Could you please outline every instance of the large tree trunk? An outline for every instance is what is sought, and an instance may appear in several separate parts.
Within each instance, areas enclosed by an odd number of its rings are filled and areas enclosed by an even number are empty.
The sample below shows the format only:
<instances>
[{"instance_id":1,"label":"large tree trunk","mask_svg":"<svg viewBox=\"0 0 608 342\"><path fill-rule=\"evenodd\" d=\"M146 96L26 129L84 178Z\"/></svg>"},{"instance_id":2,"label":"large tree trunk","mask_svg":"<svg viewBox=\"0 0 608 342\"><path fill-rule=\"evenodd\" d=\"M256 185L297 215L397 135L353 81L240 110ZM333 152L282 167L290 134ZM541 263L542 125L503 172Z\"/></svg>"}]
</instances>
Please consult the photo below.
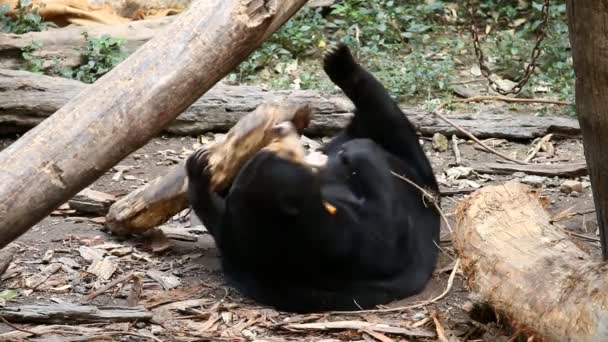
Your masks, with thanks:
<instances>
[{"instance_id":1,"label":"large tree trunk","mask_svg":"<svg viewBox=\"0 0 608 342\"><path fill-rule=\"evenodd\" d=\"M460 257L470 288L480 294L482 299L488 302L520 328L539 334L551 341L608 341L606 322L608 315L608 275L605 264L592 261L591 257L576 246L564 232L551 224L549 216L538 200L539 195L528 186L513 181L502 185L486 187L471 195L462 202L457 213L457 223L453 235L454 244Z\"/></svg>"},{"instance_id":2,"label":"large tree trunk","mask_svg":"<svg viewBox=\"0 0 608 342\"><path fill-rule=\"evenodd\" d=\"M279 101L286 97L298 102L308 103L313 111L313 119L305 134L320 135L328 135L345 126L352 114L353 107L351 102L343 96L333 95L311 90L279 91L266 91L256 86L231 86L223 84L217 84L165 128L166 132L181 135L191 135L214 131L226 132L243 116L257 108L260 104ZM46 76L22 71L0 70L0 120L0 134L24 132L41 122L90 85L68 79ZM557 136L577 136L580 132L577 119L563 117L525 115L507 112L479 112L447 115L451 120L479 137L500 137L510 139L531 139L553 133ZM451 126L433 117L430 113L409 107L401 107L408 117L422 134L430 136L437 132L447 135L463 135Z\"/></svg>"},{"instance_id":3,"label":"large tree trunk","mask_svg":"<svg viewBox=\"0 0 608 342\"><path fill-rule=\"evenodd\" d=\"M583 136L584 149L589 171L595 203L604 260L608 260L608 55L604 54L608 47L608 28L606 24L606 17L608 13L608 2L593 0L567 0L570 37L576 74L576 109Z\"/></svg>"},{"instance_id":4,"label":"large tree trunk","mask_svg":"<svg viewBox=\"0 0 608 342\"><path fill-rule=\"evenodd\" d=\"M196 2L163 32L147 43L121 64L74 98L57 112L0 153L0 248L15 239L130 153L142 146L243 60L304 4L306 0L208 0Z\"/></svg>"}]
</instances>

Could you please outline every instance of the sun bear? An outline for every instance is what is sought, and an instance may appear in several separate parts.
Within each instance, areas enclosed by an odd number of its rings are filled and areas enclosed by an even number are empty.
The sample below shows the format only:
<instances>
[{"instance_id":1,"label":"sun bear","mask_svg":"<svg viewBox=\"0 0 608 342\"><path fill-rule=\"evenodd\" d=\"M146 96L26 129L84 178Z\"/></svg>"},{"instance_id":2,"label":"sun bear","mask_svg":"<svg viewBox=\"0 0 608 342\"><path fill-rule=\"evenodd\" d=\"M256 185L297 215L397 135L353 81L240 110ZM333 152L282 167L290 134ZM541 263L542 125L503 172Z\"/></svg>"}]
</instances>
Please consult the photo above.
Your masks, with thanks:
<instances>
[{"instance_id":1,"label":"sun bear","mask_svg":"<svg viewBox=\"0 0 608 342\"><path fill-rule=\"evenodd\" d=\"M430 192L438 193L438 186L430 163L419 143L415 129L381 83L355 60L347 46L342 43L325 55L323 65L325 72L353 103L356 109L352 121L322 149L327 157L326 165L314 169L302 162L301 155L286 153L281 141L260 150L244 164L226 191L221 194L211 191L207 151L201 149L188 158L186 165L189 185L188 196L193 209L213 236L221 255L222 269L229 283L247 297L280 310L305 313L322 311L367 309L418 293L423 289L434 271L438 252L440 217L435 207L426 200L418 189L392 174L400 174ZM278 126L279 138L294 133L289 127Z\"/></svg>"}]
</instances>

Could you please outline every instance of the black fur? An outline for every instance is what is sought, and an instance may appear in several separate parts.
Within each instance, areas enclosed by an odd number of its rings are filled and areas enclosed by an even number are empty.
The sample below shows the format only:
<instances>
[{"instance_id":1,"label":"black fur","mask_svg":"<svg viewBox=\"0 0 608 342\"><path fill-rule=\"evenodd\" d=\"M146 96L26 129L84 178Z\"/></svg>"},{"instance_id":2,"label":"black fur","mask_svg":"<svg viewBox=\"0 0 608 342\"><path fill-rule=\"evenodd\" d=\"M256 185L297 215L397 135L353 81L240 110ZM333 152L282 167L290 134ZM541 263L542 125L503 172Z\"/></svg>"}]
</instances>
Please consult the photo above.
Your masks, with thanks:
<instances>
[{"instance_id":1,"label":"black fur","mask_svg":"<svg viewBox=\"0 0 608 342\"><path fill-rule=\"evenodd\" d=\"M439 236L440 218L433 206L425 202L417 189L392 175L391 171L401 174L430 191L437 192L438 188L431 166L419 144L415 129L378 81L356 62L345 45L341 45L325 56L324 69L333 82L340 87L356 106L355 116L348 126L323 148L328 157L328 166L316 175L304 166L282 159L267 151L258 152L242 169L234 181L226 198L209 192L209 176L205 170L207 160L205 151L199 151L188 159L189 197L194 210L214 237L222 256L223 270L231 284L247 296L282 310L301 312L369 308L421 292L435 269ZM333 215L323 206L324 200L338 209Z\"/></svg>"}]
</instances>

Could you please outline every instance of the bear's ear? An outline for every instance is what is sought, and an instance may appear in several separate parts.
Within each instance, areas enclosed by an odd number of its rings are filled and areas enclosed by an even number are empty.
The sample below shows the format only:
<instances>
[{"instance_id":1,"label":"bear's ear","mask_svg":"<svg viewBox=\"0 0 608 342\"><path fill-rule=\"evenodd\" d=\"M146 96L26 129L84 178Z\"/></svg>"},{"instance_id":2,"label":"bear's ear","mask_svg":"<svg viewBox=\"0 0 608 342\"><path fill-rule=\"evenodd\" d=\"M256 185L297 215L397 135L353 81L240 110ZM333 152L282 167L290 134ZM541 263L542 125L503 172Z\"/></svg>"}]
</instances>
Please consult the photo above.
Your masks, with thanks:
<instances>
[{"instance_id":1,"label":"bear's ear","mask_svg":"<svg viewBox=\"0 0 608 342\"><path fill-rule=\"evenodd\" d=\"M296 111L291 121L295 127L298 134L303 134L304 129L308 127L311 121L312 114L312 110L308 104L303 106L299 106Z\"/></svg>"}]
</instances>

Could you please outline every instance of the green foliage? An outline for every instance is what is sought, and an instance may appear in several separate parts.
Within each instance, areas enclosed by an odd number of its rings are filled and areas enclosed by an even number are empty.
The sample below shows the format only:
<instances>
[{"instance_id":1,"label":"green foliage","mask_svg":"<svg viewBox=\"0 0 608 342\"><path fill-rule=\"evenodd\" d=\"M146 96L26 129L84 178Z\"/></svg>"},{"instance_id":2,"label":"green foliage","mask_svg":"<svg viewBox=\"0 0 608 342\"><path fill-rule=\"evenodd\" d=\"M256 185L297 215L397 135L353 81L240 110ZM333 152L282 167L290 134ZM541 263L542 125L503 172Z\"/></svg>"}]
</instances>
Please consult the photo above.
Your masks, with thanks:
<instances>
[{"instance_id":1,"label":"green foliage","mask_svg":"<svg viewBox=\"0 0 608 342\"><path fill-rule=\"evenodd\" d=\"M0 5L0 14L1 32L21 34L33 31L41 31L46 29L50 26L52 26L51 23L44 22L39 14L38 9L33 7L31 0L21 0L17 2L15 15L13 17L9 16L9 4L4 4Z\"/></svg>"},{"instance_id":2,"label":"green foliage","mask_svg":"<svg viewBox=\"0 0 608 342\"><path fill-rule=\"evenodd\" d=\"M24 69L28 71L38 73L42 73L43 69L43 64L44 60L34 54L42 47L42 42L35 41L29 45L21 49L21 55L25 62L24 65Z\"/></svg>"},{"instance_id":3,"label":"green foliage","mask_svg":"<svg viewBox=\"0 0 608 342\"><path fill-rule=\"evenodd\" d=\"M84 32L83 35L86 41L84 49L82 53L82 64L71 72L71 77L80 81L87 83L92 83L105 74L118 64L125 59L122 47L125 41L123 39L115 38L105 35L98 37L89 37L87 32Z\"/></svg>"},{"instance_id":4,"label":"green foliage","mask_svg":"<svg viewBox=\"0 0 608 342\"><path fill-rule=\"evenodd\" d=\"M342 0L333 5L330 12L305 7L247 60L229 78L234 82L254 82L280 88L302 88L335 89L321 72L318 61L329 42L342 41L348 44L360 60L383 81L394 96L401 99L413 97L431 98L448 94L450 82L458 75L456 70L468 70L475 62L475 56L467 26L471 18L468 9L473 8L478 23L490 27L492 31L482 42L488 64L503 78L519 80L530 55L541 20L542 1L498 0L472 0L469 8L465 2L442 0L416 0L410 1L384 0ZM565 21L565 0L551 0L551 16L537 70L524 90L524 95L530 95L535 91L548 91L570 101L573 95L573 70Z\"/></svg>"},{"instance_id":5,"label":"green foliage","mask_svg":"<svg viewBox=\"0 0 608 342\"><path fill-rule=\"evenodd\" d=\"M427 53L421 50L410 54L413 45L428 42L433 31L437 26L434 19L443 6L441 2L428 3L420 0L413 5L391 0L368 1L362 0L345 0L333 5L331 14L324 17L321 9L304 8L281 28L272 38L240 65L236 72L229 76L232 82L263 82L272 87L284 88L289 87L335 89L320 72L318 59L324 51L328 41L342 41L350 45L359 58L365 61L372 71L377 73L395 97L423 96L428 97L434 91L444 91L451 77L450 69L454 64L449 56L432 62L423 56ZM317 64L302 62L314 56L317 60ZM295 59L298 69L295 73L289 66Z\"/></svg>"}]
</instances>

